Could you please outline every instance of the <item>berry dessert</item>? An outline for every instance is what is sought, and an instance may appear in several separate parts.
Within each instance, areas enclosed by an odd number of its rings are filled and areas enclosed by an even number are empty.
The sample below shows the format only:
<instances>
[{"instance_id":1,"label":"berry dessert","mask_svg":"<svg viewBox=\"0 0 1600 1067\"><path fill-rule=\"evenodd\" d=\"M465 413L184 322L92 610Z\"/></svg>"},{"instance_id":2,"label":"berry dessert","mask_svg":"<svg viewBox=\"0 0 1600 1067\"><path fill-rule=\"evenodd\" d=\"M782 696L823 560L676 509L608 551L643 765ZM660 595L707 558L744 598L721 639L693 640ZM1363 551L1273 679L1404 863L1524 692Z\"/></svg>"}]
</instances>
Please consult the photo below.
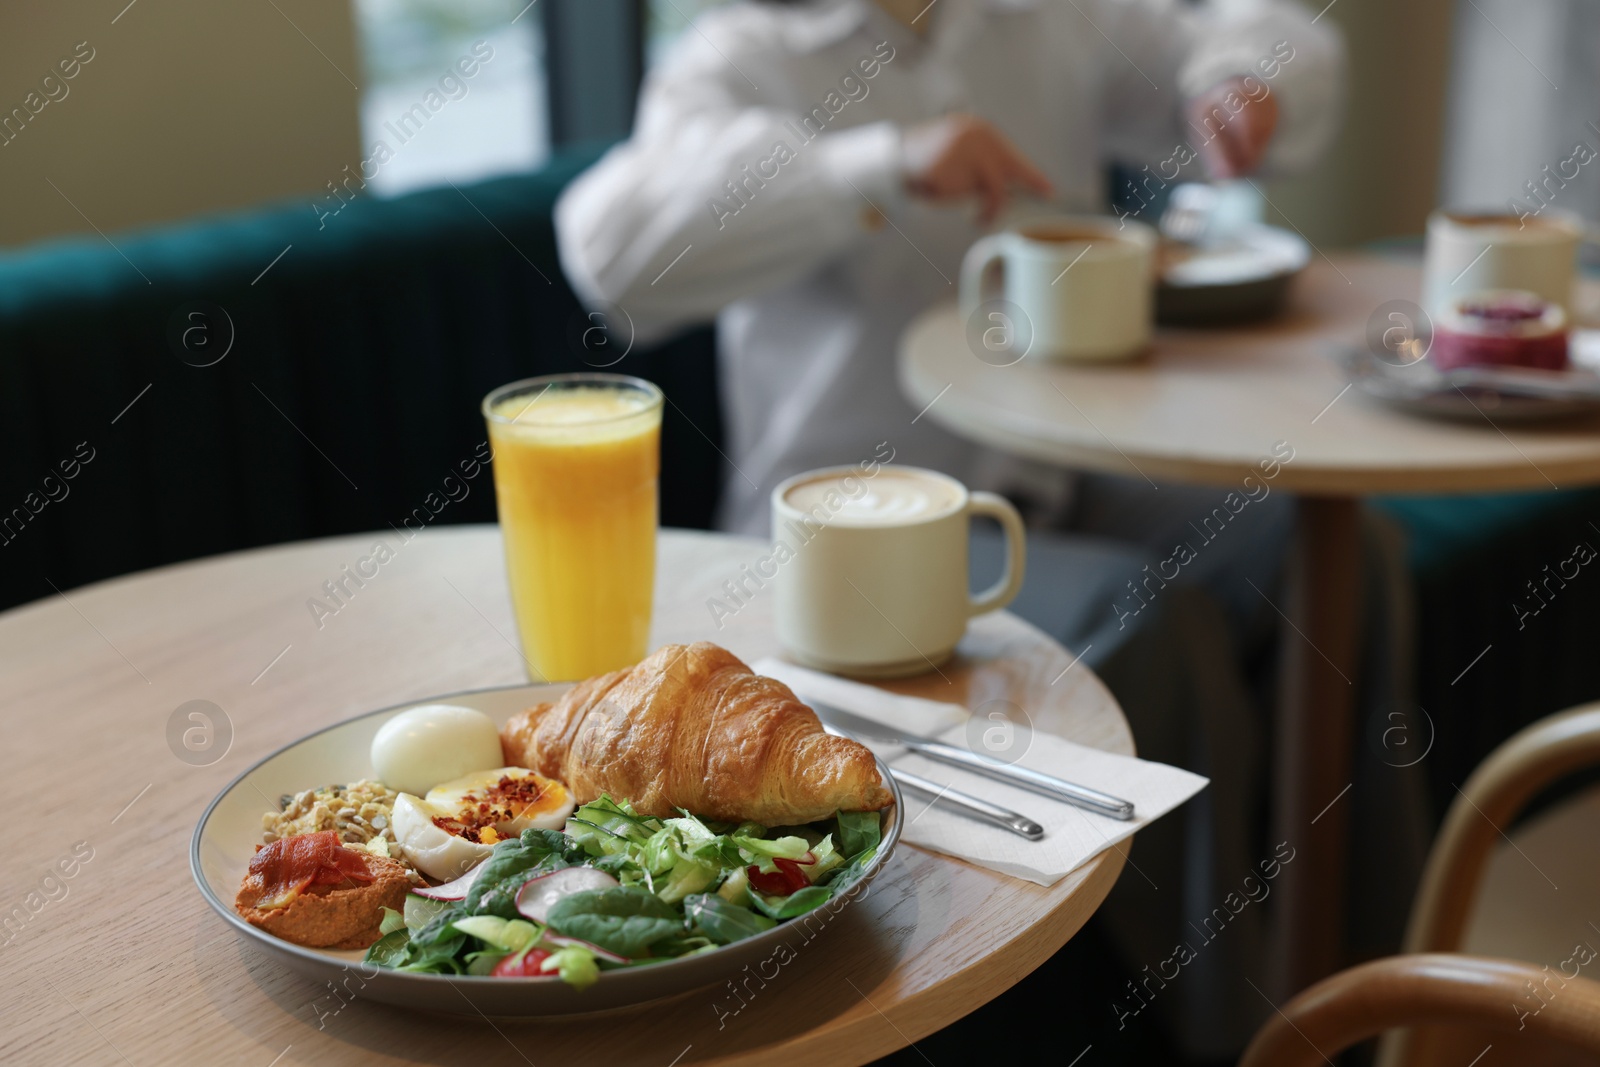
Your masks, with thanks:
<instances>
[{"instance_id":1,"label":"berry dessert","mask_svg":"<svg viewBox=\"0 0 1600 1067\"><path fill-rule=\"evenodd\" d=\"M1489 290L1468 295L1453 302L1436 324L1429 358L1441 370L1481 365L1563 370L1569 366L1567 324L1564 310L1532 293L1518 290Z\"/></svg>"}]
</instances>

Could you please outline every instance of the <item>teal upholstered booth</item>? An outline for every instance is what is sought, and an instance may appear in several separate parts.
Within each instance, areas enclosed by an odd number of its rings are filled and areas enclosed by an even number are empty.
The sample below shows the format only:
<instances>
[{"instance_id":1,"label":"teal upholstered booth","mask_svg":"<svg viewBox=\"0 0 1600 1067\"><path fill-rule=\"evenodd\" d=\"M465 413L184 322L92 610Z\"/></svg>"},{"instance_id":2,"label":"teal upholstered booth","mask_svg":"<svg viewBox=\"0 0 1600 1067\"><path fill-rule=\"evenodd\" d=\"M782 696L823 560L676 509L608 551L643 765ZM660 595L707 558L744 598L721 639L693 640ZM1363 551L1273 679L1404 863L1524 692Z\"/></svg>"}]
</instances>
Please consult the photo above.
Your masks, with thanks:
<instances>
[{"instance_id":1,"label":"teal upholstered booth","mask_svg":"<svg viewBox=\"0 0 1600 1067\"><path fill-rule=\"evenodd\" d=\"M478 403L490 388L524 376L610 364L627 340L595 333L561 276L550 217L559 189L599 153L593 149L566 154L538 173L381 200L361 199L322 219L305 202L137 233L73 238L0 256L0 416L5 450L0 477L0 605L8 606L127 571L239 548L396 525L419 510L433 522L489 521L495 516L489 479L441 488L485 438ZM663 430L663 521L684 526L708 525L720 479L719 420L710 329L701 329L649 350L638 346L608 370L649 377L670 397Z\"/></svg>"},{"instance_id":2,"label":"teal upholstered booth","mask_svg":"<svg viewBox=\"0 0 1600 1067\"><path fill-rule=\"evenodd\" d=\"M1455 795L1455 788L1497 744L1522 727L1557 710L1600 697L1600 547L1600 489L1542 493L1379 499L1374 506L1403 525L1409 539L1409 564L1417 602L1415 674L1418 702L1432 724L1432 749L1426 759L1436 812L1442 813Z\"/></svg>"}]
</instances>

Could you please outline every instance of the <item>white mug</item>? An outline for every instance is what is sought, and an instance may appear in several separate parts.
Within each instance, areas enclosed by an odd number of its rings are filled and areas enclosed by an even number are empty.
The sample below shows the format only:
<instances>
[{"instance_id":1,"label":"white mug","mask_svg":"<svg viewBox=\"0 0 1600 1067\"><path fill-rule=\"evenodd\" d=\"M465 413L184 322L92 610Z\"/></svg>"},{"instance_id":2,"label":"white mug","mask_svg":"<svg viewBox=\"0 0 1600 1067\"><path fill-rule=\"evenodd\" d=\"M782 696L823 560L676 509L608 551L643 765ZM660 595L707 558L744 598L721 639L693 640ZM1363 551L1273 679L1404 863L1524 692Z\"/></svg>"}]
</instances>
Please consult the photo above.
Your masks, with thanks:
<instances>
[{"instance_id":1,"label":"white mug","mask_svg":"<svg viewBox=\"0 0 1600 1067\"><path fill-rule=\"evenodd\" d=\"M1149 346L1152 320L1153 256L1157 236L1149 226L1093 216L1050 216L1032 219L980 239L968 251L962 265L960 290L962 318L969 323L984 302L993 298L987 285L992 266L999 264L1004 275L1000 295L1022 313L1022 323L1009 322L1006 309L992 311L994 331L978 333L986 346L991 335L1020 349L1011 361L1027 356L1081 362L1122 360L1139 354Z\"/></svg>"},{"instance_id":2,"label":"white mug","mask_svg":"<svg viewBox=\"0 0 1600 1067\"><path fill-rule=\"evenodd\" d=\"M776 637L799 664L856 677L900 677L935 669L951 656L971 617L1001 609L1013 600L1021 586L1025 562L1024 526L1016 508L997 494L969 491L958 479L922 468L882 465L868 470L854 465L813 471L785 480L771 494L776 575L774 601ZM1007 535L1007 559L1004 573L993 586L974 597L968 586L969 527L972 515L993 516Z\"/></svg>"},{"instance_id":3,"label":"white mug","mask_svg":"<svg viewBox=\"0 0 1600 1067\"><path fill-rule=\"evenodd\" d=\"M1585 226L1578 218L1555 210L1523 219L1505 213L1444 210L1433 213L1428 220L1422 299L1423 307L1436 321L1457 298L1482 290L1511 289L1528 291L1561 308L1571 321L1578 246L1585 237Z\"/></svg>"}]
</instances>

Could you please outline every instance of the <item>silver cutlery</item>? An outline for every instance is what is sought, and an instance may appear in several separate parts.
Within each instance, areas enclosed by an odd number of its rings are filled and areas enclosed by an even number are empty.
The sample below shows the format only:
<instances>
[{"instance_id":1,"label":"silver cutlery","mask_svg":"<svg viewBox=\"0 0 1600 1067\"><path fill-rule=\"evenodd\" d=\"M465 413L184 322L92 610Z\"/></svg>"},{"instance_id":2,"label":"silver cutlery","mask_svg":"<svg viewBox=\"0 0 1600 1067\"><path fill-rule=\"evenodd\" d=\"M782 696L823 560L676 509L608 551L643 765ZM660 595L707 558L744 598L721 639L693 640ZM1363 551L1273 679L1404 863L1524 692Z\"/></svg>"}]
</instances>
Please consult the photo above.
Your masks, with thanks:
<instances>
[{"instance_id":1,"label":"silver cutlery","mask_svg":"<svg viewBox=\"0 0 1600 1067\"><path fill-rule=\"evenodd\" d=\"M1199 244L1204 240L1211 225L1219 196L1217 187L1209 183L1187 182L1174 187L1157 224L1159 232L1169 239L1188 244Z\"/></svg>"},{"instance_id":2,"label":"silver cutlery","mask_svg":"<svg viewBox=\"0 0 1600 1067\"><path fill-rule=\"evenodd\" d=\"M1021 814L955 789L937 783L910 772L890 768L890 774L902 787L931 796L933 803L946 803L971 817L988 822L1033 841L1041 839L1046 833L1041 825ZM828 733L854 740L853 734L844 729L824 721L823 726Z\"/></svg>"},{"instance_id":3,"label":"silver cutlery","mask_svg":"<svg viewBox=\"0 0 1600 1067\"><path fill-rule=\"evenodd\" d=\"M902 733L886 725L823 702L806 700L825 725L837 726L841 732L899 745L928 758L963 767L987 777L1110 817L1125 821L1135 819L1135 807L1131 802L1100 791L1018 765L1001 763L964 749L924 738Z\"/></svg>"},{"instance_id":4,"label":"silver cutlery","mask_svg":"<svg viewBox=\"0 0 1600 1067\"><path fill-rule=\"evenodd\" d=\"M947 803L972 817L989 822L1034 842L1043 838L1045 831L1041 825L1021 814L911 773L891 768L891 774L903 787L930 796L935 803Z\"/></svg>"}]
</instances>

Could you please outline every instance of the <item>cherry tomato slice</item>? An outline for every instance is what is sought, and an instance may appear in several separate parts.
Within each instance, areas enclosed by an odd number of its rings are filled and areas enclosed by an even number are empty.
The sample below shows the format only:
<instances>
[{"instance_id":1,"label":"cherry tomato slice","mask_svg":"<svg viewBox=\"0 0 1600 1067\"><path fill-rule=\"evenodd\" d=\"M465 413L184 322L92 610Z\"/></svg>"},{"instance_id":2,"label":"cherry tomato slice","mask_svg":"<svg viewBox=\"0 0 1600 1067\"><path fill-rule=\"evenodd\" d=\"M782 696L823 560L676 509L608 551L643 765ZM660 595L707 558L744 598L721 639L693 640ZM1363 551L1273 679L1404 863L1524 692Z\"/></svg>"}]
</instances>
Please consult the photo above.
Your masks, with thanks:
<instances>
[{"instance_id":1,"label":"cherry tomato slice","mask_svg":"<svg viewBox=\"0 0 1600 1067\"><path fill-rule=\"evenodd\" d=\"M809 879L796 861L782 858L773 860L778 870L771 872L762 872L757 866L752 866L747 869L747 875L751 886L765 894L773 896L787 896L809 885Z\"/></svg>"},{"instance_id":2,"label":"cherry tomato slice","mask_svg":"<svg viewBox=\"0 0 1600 1067\"><path fill-rule=\"evenodd\" d=\"M531 949L521 955L513 954L505 957L499 961L491 972L492 976L505 977L539 977L546 976L539 970L542 963L552 955L549 951L541 949Z\"/></svg>"}]
</instances>

